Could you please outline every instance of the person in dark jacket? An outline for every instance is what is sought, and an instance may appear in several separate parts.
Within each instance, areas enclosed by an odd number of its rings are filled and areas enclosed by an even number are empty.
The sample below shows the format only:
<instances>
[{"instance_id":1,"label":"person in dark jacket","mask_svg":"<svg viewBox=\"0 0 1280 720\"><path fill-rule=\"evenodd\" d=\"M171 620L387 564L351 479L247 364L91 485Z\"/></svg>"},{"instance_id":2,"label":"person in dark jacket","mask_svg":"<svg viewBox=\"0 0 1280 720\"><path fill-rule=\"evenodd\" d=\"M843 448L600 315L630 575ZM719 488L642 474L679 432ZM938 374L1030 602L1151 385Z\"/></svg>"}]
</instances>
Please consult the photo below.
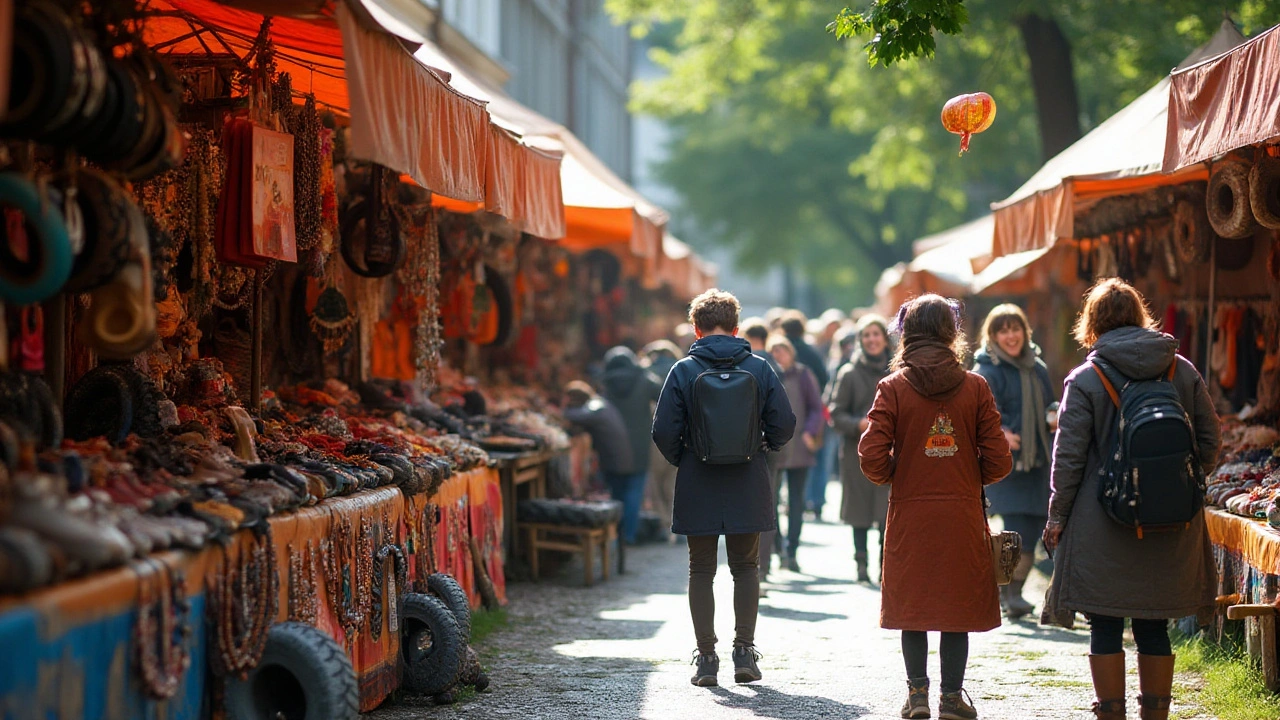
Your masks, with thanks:
<instances>
[{"instance_id":1,"label":"person in dark jacket","mask_svg":"<svg viewBox=\"0 0 1280 720\"><path fill-rule=\"evenodd\" d=\"M628 475L617 478L611 482L611 492L614 498L623 503L622 533L624 542L635 545L641 507L643 502L652 444L650 433L654 407L661 390L661 383L654 375L640 365L636 356L628 347L618 346L608 351L605 356L605 370L602 382L604 398L617 408L625 423L632 451L633 471Z\"/></svg>"},{"instance_id":2,"label":"person in dark jacket","mask_svg":"<svg viewBox=\"0 0 1280 720\"><path fill-rule=\"evenodd\" d=\"M691 683L700 686L716 686L719 662L715 647L713 580L717 569L719 536L724 535L734 586L735 633L733 656L736 682L750 682L761 678L754 638L759 599L758 548L760 532L775 529L766 454L781 449L792 437L796 421L781 382L765 361L752 354L748 341L737 338L740 304L732 294L712 288L692 301L689 316L698 337L687 356L673 367L664 384L653 422L652 438L668 462L678 467L672 532L688 536L690 559L689 601L697 643L696 670ZM709 465L688 450L692 429L689 411L693 383L708 366L720 360L731 360L737 368L751 373L757 382L763 434L760 451L746 463Z\"/></svg>"},{"instance_id":3,"label":"person in dark jacket","mask_svg":"<svg viewBox=\"0 0 1280 720\"><path fill-rule=\"evenodd\" d=\"M806 320L804 314L793 309L785 314L780 324L780 328L795 349L797 360L812 371L820 388L825 388L830 380L825 358L805 340L806 326Z\"/></svg>"},{"instance_id":4,"label":"person in dark jacket","mask_svg":"<svg viewBox=\"0 0 1280 720\"><path fill-rule=\"evenodd\" d=\"M1168 635L1168 619L1197 616L1201 626L1209 624L1215 612L1218 581L1215 561L1203 514L1199 512L1185 528L1141 534L1110 519L1098 498L1099 468L1107 450L1098 448L1110 438L1117 410L1095 367L1088 361L1073 370L1066 380L1052 462L1049 519L1043 541L1054 555L1055 569L1040 622L1072 627L1077 613L1087 614L1091 625L1090 665L1096 696L1094 715L1105 720L1125 718L1126 676L1122 639L1126 617L1130 618L1138 655L1141 716L1144 720L1165 720L1169 717L1174 660ZM1191 422L1202 470L1210 473L1217 462L1219 423L1207 386L1190 361L1176 354L1178 340L1157 330L1140 294L1131 286L1115 278L1100 281L1087 295L1075 329L1080 344L1130 380L1155 379L1173 369L1172 383Z\"/></svg>"},{"instance_id":5,"label":"person in dark jacket","mask_svg":"<svg viewBox=\"0 0 1280 720\"><path fill-rule=\"evenodd\" d=\"M768 326L763 318L753 317L742 321L742 335L749 342L753 354L765 360L777 375L781 378L782 370L767 349L770 331ZM775 530L761 533L759 559L761 583L767 581L771 568L774 554L783 555L782 537ZM767 460L773 503L774 521L777 525L777 509L780 477L777 464L780 453L768 453ZM760 597L765 597L767 593L762 584Z\"/></svg>"},{"instance_id":6,"label":"person in dark jacket","mask_svg":"<svg viewBox=\"0 0 1280 720\"><path fill-rule=\"evenodd\" d=\"M563 412L565 419L591 436L593 448L598 456L600 470L609 487L622 483L624 479L634 474L636 465L625 421L617 408L596 393L590 385L582 381L574 381L567 384L564 391L565 405Z\"/></svg>"},{"instance_id":7,"label":"person in dark jacket","mask_svg":"<svg viewBox=\"0 0 1280 720\"><path fill-rule=\"evenodd\" d=\"M669 340L656 340L643 347L641 354L648 368L660 381L664 381L671 368L683 355L683 351L674 343Z\"/></svg>"},{"instance_id":8,"label":"person in dark jacket","mask_svg":"<svg viewBox=\"0 0 1280 720\"><path fill-rule=\"evenodd\" d=\"M841 442L838 432L826 432L822 446L818 451L815 465L808 478L806 505L813 512L815 521L821 522L826 502L827 487L831 476L835 473ZM850 362L857 345L858 335L854 329L836 331L828 355L827 371L830 382L820 390L823 396L824 402L828 401L835 388L836 380L841 369Z\"/></svg>"},{"instance_id":9,"label":"person in dark jacket","mask_svg":"<svg viewBox=\"0 0 1280 720\"><path fill-rule=\"evenodd\" d=\"M887 320L877 314L867 314L860 319L856 331L851 334L858 343L852 361L840 369L832 386L828 404L833 426L842 439L840 462L842 487L841 520L853 528L855 555L858 582L869 583L869 529L874 526L878 528L881 568L883 563L884 543L889 497L889 486L872 484L861 471L857 450L859 439L868 426L867 415L872 405L879 382L888 375L893 349L890 344Z\"/></svg>"},{"instance_id":10,"label":"person in dark jacket","mask_svg":"<svg viewBox=\"0 0 1280 720\"><path fill-rule=\"evenodd\" d=\"M986 379L1001 414L1003 432L1014 454L1014 471L1000 483L991 487L987 493L990 502L989 513L1001 516L1005 530L1017 531L1023 539L1023 552L1010 584L1000 587L1006 617L1017 620L1033 612L1034 606L1022 597L1022 592L1033 565L1037 539L1042 536L1047 517L1049 489L1049 462L1056 423L1050 424L1046 415L1055 400L1046 364L1039 358L1039 349L1032 341L1032 332L1025 314L1016 304L1001 304L992 309L985 320L981 333L983 345L975 354L974 371Z\"/></svg>"},{"instance_id":11,"label":"person in dark jacket","mask_svg":"<svg viewBox=\"0 0 1280 720\"><path fill-rule=\"evenodd\" d=\"M792 572L799 572L798 553L805 511L806 485L810 472L817 460L817 454L822 445L824 422L824 408L816 381L811 370L797 361L795 350L785 337L774 335L769 342L769 351L782 369L782 381L799 423L803 423L799 437L795 437L781 450L776 464L780 475L785 473L788 495L787 566ZM778 500L775 496L775 513Z\"/></svg>"}]
</instances>

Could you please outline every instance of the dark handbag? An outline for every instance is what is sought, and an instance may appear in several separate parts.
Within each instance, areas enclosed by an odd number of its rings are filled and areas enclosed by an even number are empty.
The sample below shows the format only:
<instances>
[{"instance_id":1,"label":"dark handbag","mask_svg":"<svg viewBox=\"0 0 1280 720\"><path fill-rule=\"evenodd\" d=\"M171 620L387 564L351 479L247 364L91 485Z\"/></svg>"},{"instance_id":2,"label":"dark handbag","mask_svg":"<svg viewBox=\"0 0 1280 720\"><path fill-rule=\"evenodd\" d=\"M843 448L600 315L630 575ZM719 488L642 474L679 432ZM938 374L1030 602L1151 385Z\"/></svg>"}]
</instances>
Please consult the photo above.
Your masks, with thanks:
<instances>
[{"instance_id":1,"label":"dark handbag","mask_svg":"<svg viewBox=\"0 0 1280 720\"><path fill-rule=\"evenodd\" d=\"M1009 584L1012 580L1014 571L1019 562L1022 550L1022 539L1019 533L1011 531L992 532L986 520L989 505L983 489L982 496L982 507L992 558L992 564L996 584L1001 586Z\"/></svg>"}]
</instances>

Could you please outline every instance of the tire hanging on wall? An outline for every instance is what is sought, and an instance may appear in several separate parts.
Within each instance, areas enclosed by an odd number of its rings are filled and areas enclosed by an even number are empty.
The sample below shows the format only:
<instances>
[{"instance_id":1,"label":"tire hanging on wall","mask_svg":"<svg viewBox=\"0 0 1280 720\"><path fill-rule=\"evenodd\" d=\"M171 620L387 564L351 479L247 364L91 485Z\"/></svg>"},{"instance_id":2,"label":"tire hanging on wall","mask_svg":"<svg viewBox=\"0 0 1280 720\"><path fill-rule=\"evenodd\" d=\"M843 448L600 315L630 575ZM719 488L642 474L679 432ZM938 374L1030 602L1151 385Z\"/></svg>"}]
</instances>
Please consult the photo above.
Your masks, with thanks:
<instances>
[{"instance_id":1,"label":"tire hanging on wall","mask_svg":"<svg viewBox=\"0 0 1280 720\"><path fill-rule=\"evenodd\" d=\"M1215 165L1212 170L1206 193L1206 208L1210 224L1216 233L1223 238L1240 239L1252 236L1257 227L1250 202L1250 167L1242 161L1231 160Z\"/></svg>"},{"instance_id":2,"label":"tire hanging on wall","mask_svg":"<svg viewBox=\"0 0 1280 720\"><path fill-rule=\"evenodd\" d=\"M427 587L431 594L445 604L457 621L463 644L469 644L471 635L471 610L468 595L454 577L445 573L434 573L427 578Z\"/></svg>"},{"instance_id":3,"label":"tire hanging on wall","mask_svg":"<svg viewBox=\"0 0 1280 720\"><path fill-rule=\"evenodd\" d=\"M1209 256L1211 237L1211 232L1204 205L1187 200L1180 200L1175 205L1173 211L1173 241L1179 258L1185 266L1206 261Z\"/></svg>"},{"instance_id":4,"label":"tire hanging on wall","mask_svg":"<svg viewBox=\"0 0 1280 720\"><path fill-rule=\"evenodd\" d=\"M359 690L352 662L340 644L321 630L299 622L277 623L270 629L265 649L259 663L244 680L229 678L226 690L226 708L228 720L355 720L359 713Z\"/></svg>"},{"instance_id":5,"label":"tire hanging on wall","mask_svg":"<svg viewBox=\"0 0 1280 720\"><path fill-rule=\"evenodd\" d=\"M1263 154L1253 167L1249 175L1249 194L1250 206L1257 222L1268 229L1280 229L1280 159Z\"/></svg>"},{"instance_id":6,"label":"tire hanging on wall","mask_svg":"<svg viewBox=\"0 0 1280 720\"><path fill-rule=\"evenodd\" d=\"M400 623L402 657L405 668L404 687L411 691L434 696L452 688L457 682L462 669L466 646L454 615L442 601L429 595L417 593L406 593L403 598Z\"/></svg>"}]
</instances>

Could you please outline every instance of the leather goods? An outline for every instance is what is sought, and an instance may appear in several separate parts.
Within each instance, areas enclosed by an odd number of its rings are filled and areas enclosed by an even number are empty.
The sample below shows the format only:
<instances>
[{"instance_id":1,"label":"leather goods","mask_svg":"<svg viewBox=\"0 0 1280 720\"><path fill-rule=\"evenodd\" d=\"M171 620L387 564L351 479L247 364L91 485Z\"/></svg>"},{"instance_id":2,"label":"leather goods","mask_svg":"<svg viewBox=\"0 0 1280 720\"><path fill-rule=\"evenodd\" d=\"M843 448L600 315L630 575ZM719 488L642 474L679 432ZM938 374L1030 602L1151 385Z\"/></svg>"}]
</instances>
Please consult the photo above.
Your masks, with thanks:
<instances>
[{"instance_id":1,"label":"leather goods","mask_svg":"<svg viewBox=\"0 0 1280 720\"><path fill-rule=\"evenodd\" d=\"M0 173L0 207L10 210L4 213L5 220L0 226L0 299L20 305L42 302L59 292L69 275L72 267L71 244L61 215L58 211L59 203L51 202L47 195L27 176L20 173ZM23 245L27 248L22 258L14 249Z\"/></svg>"},{"instance_id":2,"label":"leather goods","mask_svg":"<svg viewBox=\"0 0 1280 720\"><path fill-rule=\"evenodd\" d=\"M1011 531L992 532L988 522L986 524L986 512L988 505L984 490L982 494L982 508L987 530L992 558L992 563L995 581L1000 586L1008 585L1013 579L1014 572L1020 560L1022 551L1022 539L1019 533Z\"/></svg>"}]
</instances>

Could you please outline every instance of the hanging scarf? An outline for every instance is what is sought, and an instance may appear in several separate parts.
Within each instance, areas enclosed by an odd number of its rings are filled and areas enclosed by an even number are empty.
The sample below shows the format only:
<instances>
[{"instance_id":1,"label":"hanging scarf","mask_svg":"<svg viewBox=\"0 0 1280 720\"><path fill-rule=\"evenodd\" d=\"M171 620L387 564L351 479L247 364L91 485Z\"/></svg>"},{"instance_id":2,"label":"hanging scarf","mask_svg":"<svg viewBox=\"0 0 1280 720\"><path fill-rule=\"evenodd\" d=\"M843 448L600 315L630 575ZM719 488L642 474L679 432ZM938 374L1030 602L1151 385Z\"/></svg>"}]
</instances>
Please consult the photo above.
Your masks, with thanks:
<instances>
[{"instance_id":1,"label":"hanging scarf","mask_svg":"<svg viewBox=\"0 0 1280 720\"><path fill-rule=\"evenodd\" d=\"M853 362L858 365L877 371L882 375L887 374L890 360L890 353L887 347L878 355L867 355L861 348L854 354Z\"/></svg>"},{"instance_id":2,"label":"hanging scarf","mask_svg":"<svg viewBox=\"0 0 1280 720\"><path fill-rule=\"evenodd\" d=\"M1038 349L1028 341L1018 357L1011 356L1000 347L989 344L986 351L1000 362L1007 363L1018 369L1021 387L1022 409L1022 421L1020 431L1021 447L1016 458L1015 471L1026 471L1041 465L1041 457L1047 457L1050 446L1046 418L1046 405L1042 387L1038 381L1036 369ZM1045 451L1042 456L1041 449Z\"/></svg>"}]
</instances>

